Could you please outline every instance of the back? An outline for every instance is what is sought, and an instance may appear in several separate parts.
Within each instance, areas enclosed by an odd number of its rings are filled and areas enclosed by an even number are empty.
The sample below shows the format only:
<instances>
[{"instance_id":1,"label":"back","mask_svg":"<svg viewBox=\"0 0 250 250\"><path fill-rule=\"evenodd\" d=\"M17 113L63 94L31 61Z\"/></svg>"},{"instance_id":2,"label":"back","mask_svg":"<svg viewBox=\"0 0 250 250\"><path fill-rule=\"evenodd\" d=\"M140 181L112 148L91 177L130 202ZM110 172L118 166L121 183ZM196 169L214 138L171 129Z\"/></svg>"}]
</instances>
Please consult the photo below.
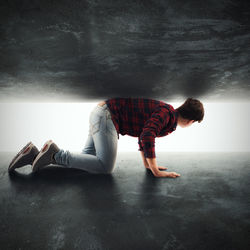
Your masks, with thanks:
<instances>
[{"instance_id":1,"label":"back","mask_svg":"<svg viewBox=\"0 0 250 250\"><path fill-rule=\"evenodd\" d=\"M114 98L106 100L106 103L111 113L113 121L118 133L124 135L126 134L132 136L138 137L141 133L146 121L150 118L152 113L154 113L158 108L159 112L167 113L172 118L170 120L173 126L174 120L174 108L170 105L158 100L142 98ZM163 119L158 122L164 122Z\"/></svg>"}]
</instances>

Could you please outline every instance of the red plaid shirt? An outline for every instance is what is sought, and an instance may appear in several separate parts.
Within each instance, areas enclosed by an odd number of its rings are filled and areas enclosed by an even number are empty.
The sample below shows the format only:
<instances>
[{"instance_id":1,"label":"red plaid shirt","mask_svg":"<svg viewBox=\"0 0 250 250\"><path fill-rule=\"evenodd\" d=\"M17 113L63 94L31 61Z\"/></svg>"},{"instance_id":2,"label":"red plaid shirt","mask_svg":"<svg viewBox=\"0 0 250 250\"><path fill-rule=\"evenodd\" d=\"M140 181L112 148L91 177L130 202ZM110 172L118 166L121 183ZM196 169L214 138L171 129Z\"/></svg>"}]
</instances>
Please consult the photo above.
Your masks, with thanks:
<instances>
[{"instance_id":1,"label":"red plaid shirt","mask_svg":"<svg viewBox=\"0 0 250 250\"><path fill-rule=\"evenodd\" d=\"M115 98L106 100L106 103L110 111L113 122L117 131L118 137L119 140L119 132L122 136L126 134L134 137L138 137L139 151L143 151L146 158L155 158L155 137L161 137L167 135L175 130L176 130L178 113L172 106L161 101L151 99L139 98Z\"/></svg>"}]
</instances>

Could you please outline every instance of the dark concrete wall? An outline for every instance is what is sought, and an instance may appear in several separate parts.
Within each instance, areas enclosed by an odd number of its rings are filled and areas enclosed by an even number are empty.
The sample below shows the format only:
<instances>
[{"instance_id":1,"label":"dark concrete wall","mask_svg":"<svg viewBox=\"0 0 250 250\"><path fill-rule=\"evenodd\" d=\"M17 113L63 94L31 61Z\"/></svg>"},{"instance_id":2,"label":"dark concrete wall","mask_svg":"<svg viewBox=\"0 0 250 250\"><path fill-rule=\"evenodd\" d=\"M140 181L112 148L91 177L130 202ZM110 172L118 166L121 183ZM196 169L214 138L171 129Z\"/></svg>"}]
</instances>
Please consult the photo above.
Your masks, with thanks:
<instances>
[{"instance_id":1,"label":"dark concrete wall","mask_svg":"<svg viewBox=\"0 0 250 250\"><path fill-rule=\"evenodd\" d=\"M250 86L249 82L250 70L250 45L250 10L249 1L237 0L226 1L222 0L213 0L201 1L195 0L183 1L163 0L159 1L87 0L71 1L33 0L1 0L0 5L0 56L0 101L13 100L53 100L76 101L101 99L117 96L139 96L166 99L184 98L190 96L215 101L237 99L249 100Z\"/></svg>"}]
</instances>

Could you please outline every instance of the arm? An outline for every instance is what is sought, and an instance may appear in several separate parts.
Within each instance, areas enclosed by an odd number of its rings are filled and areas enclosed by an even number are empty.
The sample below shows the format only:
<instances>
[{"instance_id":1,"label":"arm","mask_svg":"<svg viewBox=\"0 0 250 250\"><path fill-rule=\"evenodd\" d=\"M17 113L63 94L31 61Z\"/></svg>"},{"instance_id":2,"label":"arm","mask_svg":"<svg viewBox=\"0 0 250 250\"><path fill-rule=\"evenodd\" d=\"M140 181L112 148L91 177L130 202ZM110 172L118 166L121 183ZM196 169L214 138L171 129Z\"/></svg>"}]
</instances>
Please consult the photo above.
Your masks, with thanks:
<instances>
[{"instance_id":1,"label":"arm","mask_svg":"<svg viewBox=\"0 0 250 250\"><path fill-rule=\"evenodd\" d=\"M139 150L141 151L141 155L143 160L144 166L149 169L156 175L160 172L159 169L166 169L165 167L161 167L157 166L156 160L155 149L155 137L160 134L160 132L165 125L166 125L169 120L169 116L168 113L164 112L159 108L154 111L151 115L149 119L145 122L144 126L140 135L138 138Z\"/></svg>"},{"instance_id":2,"label":"arm","mask_svg":"<svg viewBox=\"0 0 250 250\"><path fill-rule=\"evenodd\" d=\"M158 173L159 175L161 171L158 170L160 169L166 169L168 168L164 167L157 166L156 159L157 158L145 158L144 153L143 151L140 151L142 158L145 168L149 169L153 172L154 176L156 172L156 174Z\"/></svg>"},{"instance_id":3,"label":"arm","mask_svg":"<svg viewBox=\"0 0 250 250\"><path fill-rule=\"evenodd\" d=\"M155 138L160 132L164 125L168 123L169 119L169 115L167 113L161 112L157 109L151 116L149 120L146 121L143 129L138 139L139 149L141 153L145 167L150 169L156 178L157 177L172 177L181 176L175 172L171 172L161 171L158 169L166 169L168 168L158 166L157 161L156 163L155 146Z\"/></svg>"},{"instance_id":4,"label":"arm","mask_svg":"<svg viewBox=\"0 0 250 250\"><path fill-rule=\"evenodd\" d=\"M142 151L140 151L143 162L143 163L145 167L146 168L150 169L149 166L149 165L144 155L144 152Z\"/></svg>"},{"instance_id":5,"label":"arm","mask_svg":"<svg viewBox=\"0 0 250 250\"><path fill-rule=\"evenodd\" d=\"M145 168L146 168L152 171L153 172L149 166L149 163L147 162L151 162L152 159L150 158L145 158L143 151L141 151L141 154ZM160 170L161 168L161 170L165 170L168 168L163 166L162 166L158 166L156 167ZM161 176L161 171L160 174Z\"/></svg>"},{"instance_id":6,"label":"arm","mask_svg":"<svg viewBox=\"0 0 250 250\"><path fill-rule=\"evenodd\" d=\"M146 160L148 164L150 169L154 175L156 177L160 177L158 176L162 173L161 172L158 168L158 167L157 163L156 158L146 158Z\"/></svg>"}]
</instances>

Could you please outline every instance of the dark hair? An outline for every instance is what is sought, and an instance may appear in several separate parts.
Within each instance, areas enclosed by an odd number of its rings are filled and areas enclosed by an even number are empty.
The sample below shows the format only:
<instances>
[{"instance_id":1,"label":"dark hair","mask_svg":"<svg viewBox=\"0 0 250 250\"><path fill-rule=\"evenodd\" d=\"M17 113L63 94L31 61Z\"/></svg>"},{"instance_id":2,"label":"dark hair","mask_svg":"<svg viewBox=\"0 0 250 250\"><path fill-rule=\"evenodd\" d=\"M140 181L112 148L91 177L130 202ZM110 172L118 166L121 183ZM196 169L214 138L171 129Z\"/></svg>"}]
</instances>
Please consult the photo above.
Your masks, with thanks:
<instances>
[{"instance_id":1,"label":"dark hair","mask_svg":"<svg viewBox=\"0 0 250 250\"><path fill-rule=\"evenodd\" d=\"M198 121L199 123L203 120L204 114L204 110L203 105L199 100L191 98L188 98L181 106L176 109L181 116L182 117L185 119Z\"/></svg>"}]
</instances>

